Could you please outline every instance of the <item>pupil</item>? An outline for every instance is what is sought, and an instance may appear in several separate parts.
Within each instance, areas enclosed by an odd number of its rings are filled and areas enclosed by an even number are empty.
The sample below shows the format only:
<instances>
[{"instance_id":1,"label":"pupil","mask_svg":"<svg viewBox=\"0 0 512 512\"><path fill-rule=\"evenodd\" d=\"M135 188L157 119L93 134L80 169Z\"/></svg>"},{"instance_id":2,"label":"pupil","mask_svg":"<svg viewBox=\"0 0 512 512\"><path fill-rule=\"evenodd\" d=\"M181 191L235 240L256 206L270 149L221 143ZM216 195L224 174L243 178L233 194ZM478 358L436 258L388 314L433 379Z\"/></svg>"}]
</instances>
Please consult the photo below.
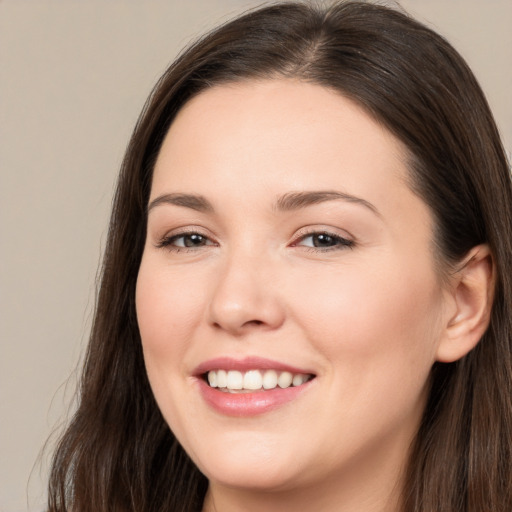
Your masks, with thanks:
<instances>
[{"instance_id":1,"label":"pupil","mask_svg":"<svg viewBox=\"0 0 512 512\"><path fill-rule=\"evenodd\" d=\"M332 236L325 234L319 234L314 236L314 246L317 247L333 246L335 243L335 241Z\"/></svg>"},{"instance_id":2,"label":"pupil","mask_svg":"<svg viewBox=\"0 0 512 512\"><path fill-rule=\"evenodd\" d=\"M204 242L204 237L201 235L197 234L193 234L186 237L185 237L184 241L184 245L187 247L192 247L202 245Z\"/></svg>"}]
</instances>

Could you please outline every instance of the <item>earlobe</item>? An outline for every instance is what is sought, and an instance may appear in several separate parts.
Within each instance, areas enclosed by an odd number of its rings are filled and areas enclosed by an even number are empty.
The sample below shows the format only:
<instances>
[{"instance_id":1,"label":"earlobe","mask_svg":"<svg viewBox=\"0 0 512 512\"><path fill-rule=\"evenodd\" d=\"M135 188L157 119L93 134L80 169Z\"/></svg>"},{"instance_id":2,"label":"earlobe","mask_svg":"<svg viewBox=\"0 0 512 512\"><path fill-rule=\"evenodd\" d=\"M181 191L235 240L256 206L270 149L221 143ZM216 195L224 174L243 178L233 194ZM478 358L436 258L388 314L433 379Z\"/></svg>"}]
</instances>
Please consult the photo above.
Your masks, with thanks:
<instances>
[{"instance_id":1,"label":"earlobe","mask_svg":"<svg viewBox=\"0 0 512 512\"><path fill-rule=\"evenodd\" d=\"M485 243L473 248L464 259L461 266L452 277L454 281L450 292L454 307L446 323L443 336L437 350L436 359L440 362L453 362L463 357L475 347L483 335L489 324L494 292L495 275L491 251Z\"/></svg>"}]
</instances>

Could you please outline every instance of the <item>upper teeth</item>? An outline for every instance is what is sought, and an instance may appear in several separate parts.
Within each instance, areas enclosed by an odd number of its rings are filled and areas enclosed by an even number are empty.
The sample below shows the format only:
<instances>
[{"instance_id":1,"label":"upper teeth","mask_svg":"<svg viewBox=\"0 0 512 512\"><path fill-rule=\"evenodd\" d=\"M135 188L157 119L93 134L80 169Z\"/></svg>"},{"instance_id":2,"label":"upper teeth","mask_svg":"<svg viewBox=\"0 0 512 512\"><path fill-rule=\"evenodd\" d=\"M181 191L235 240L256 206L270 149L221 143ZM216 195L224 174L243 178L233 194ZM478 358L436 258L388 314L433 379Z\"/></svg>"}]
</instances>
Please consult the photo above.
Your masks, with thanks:
<instances>
[{"instance_id":1,"label":"upper teeth","mask_svg":"<svg viewBox=\"0 0 512 512\"><path fill-rule=\"evenodd\" d=\"M298 386L309 380L310 376L306 374L294 374L287 371L279 372L275 370L267 370L263 371L257 370L251 370L243 372L232 370L228 371L224 370L213 370L208 372L208 382L211 387L220 388L225 388L228 390L258 390L262 389L267 390L275 389L278 385L281 388L287 388L291 386Z\"/></svg>"}]
</instances>

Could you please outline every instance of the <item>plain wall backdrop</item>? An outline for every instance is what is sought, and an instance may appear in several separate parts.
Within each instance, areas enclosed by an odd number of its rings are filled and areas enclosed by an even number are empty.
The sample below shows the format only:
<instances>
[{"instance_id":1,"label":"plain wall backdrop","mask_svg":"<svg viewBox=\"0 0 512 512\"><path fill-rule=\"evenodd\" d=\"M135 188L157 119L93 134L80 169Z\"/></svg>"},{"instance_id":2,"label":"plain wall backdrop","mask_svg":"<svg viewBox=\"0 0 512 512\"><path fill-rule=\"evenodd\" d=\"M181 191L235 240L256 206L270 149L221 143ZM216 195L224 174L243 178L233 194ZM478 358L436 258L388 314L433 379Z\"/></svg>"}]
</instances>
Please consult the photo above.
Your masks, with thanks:
<instances>
[{"instance_id":1,"label":"plain wall backdrop","mask_svg":"<svg viewBox=\"0 0 512 512\"><path fill-rule=\"evenodd\" d=\"M48 456L38 457L48 435L66 419L74 390L76 369L86 343L94 304L96 274L105 240L113 187L125 147L143 103L155 81L183 46L214 25L263 2L251 0L111 0L61 1L53 0L0 0L0 409L0 512L36 511L43 510ZM486 93L498 123L509 155L512 148L512 0L403 0L401 6L448 38L468 61Z\"/></svg>"}]
</instances>

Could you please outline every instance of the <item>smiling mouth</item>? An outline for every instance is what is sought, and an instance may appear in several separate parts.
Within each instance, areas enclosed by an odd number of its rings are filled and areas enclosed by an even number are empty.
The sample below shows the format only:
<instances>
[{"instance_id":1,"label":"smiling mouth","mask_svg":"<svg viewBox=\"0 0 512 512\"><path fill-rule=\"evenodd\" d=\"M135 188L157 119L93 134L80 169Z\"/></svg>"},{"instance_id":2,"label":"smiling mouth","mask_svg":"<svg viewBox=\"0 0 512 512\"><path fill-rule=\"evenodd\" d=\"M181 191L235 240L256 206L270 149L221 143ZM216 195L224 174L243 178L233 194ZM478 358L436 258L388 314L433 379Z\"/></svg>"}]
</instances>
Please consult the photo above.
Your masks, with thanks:
<instances>
[{"instance_id":1,"label":"smiling mouth","mask_svg":"<svg viewBox=\"0 0 512 512\"><path fill-rule=\"evenodd\" d=\"M260 370L256 369L243 372L235 370L211 370L203 375L204 380L208 383L211 388L215 388L222 392L233 393L249 393L257 391L270 391L276 389L283 389L300 386L314 378L314 374L298 373L294 373L287 371L280 371L271 369L265 370Z\"/></svg>"}]
</instances>

